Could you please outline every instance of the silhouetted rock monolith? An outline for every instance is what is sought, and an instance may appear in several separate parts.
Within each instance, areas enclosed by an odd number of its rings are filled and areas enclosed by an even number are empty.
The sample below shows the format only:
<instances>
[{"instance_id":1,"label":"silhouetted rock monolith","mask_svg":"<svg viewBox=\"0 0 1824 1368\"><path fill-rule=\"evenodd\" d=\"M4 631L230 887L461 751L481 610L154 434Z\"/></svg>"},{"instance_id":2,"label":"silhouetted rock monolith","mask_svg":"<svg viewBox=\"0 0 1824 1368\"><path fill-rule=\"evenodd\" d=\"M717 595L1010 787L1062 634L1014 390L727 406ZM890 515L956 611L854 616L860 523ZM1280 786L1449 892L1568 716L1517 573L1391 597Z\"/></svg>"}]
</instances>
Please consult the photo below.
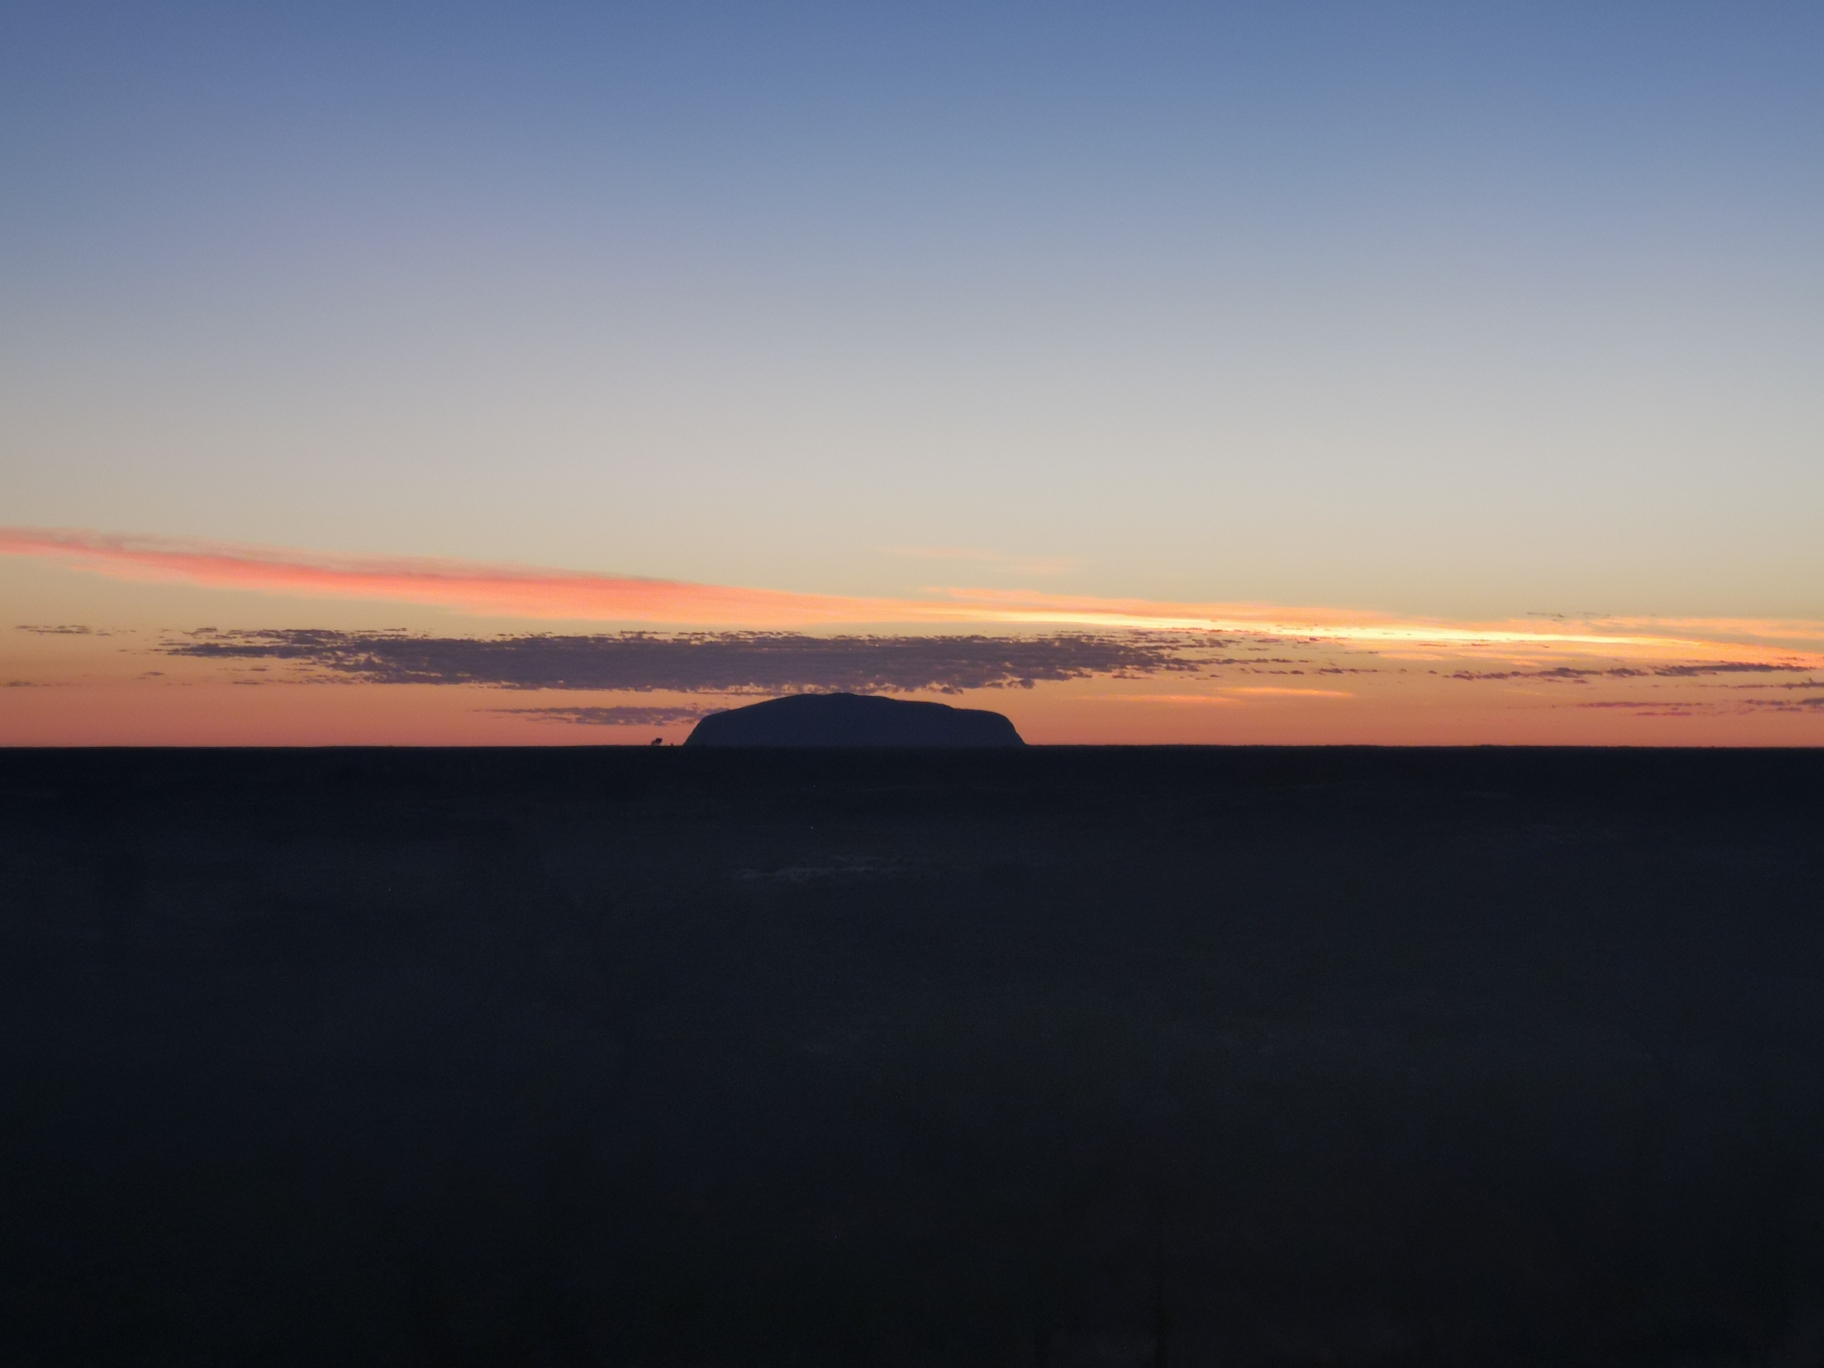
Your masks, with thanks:
<instances>
[{"instance_id":1,"label":"silhouetted rock monolith","mask_svg":"<svg viewBox=\"0 0 1824 1368\"><path fill-rule=\"evenodd\" d=\"M992 711L954 708L944 704L840 693L793 695L711 715L697 723L684 744L690 746L798 747L1017 747L1025 744L1008 717Z\"/></svg>"}]
</instances>

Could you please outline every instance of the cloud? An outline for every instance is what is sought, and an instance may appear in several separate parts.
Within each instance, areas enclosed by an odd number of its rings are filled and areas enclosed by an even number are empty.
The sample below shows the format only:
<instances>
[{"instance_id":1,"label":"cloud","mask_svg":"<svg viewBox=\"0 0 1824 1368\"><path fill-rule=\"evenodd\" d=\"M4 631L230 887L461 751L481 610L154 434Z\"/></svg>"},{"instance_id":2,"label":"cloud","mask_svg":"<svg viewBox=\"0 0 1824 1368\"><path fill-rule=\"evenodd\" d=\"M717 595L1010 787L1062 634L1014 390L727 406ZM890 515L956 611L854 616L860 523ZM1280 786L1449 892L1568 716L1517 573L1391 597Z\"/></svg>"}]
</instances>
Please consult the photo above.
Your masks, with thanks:
<instances>
[{"instance_id":1,"label":"cloud","mask_svg":"<svg viewBox=\"0 0 1824 1368\"><path fill-rule=\"evenodd\" d=\"M373 683L466 684L522 689L759 693L824 690L958 693L970 689L1016 687L1096 676L1132 677L1201 672L1197 637L1078 634L1037 637L939 636L832 636L759 632L564 636L541 634L488 638L414 636L399 632L356 633L309 629L242 632L203 631L165 640L158 649L170 656L229 661L272 660L291 662L308 675Z\"/></svg>"},{"instance_id":2,"label":"cloud","mask_svg":"<svg viewBox=\"0 0 1824 1368\"><path fill-rule=\"evenodd\" d=\"M1687 717L1716 710L1716 705L1703 702L1694 702L1639 699L1635 700L1606 700L1582 702L1573 705L1579 708L1592 709L1626 709L1641 717Z\"/></svg>"},{"instance_id":3,"label":"cloud","mask_svg":"<svg viewBox=\"0 0 1824 1368\"><path fill-rule=\"evenodd\" d=\"M1712 663L1662 666L1650 671L1654 676L1685 678L1728 673L1772 673L1811 668L1797 663L1739 662L1716 662Z\"/></svg>"},{"instance_id":4,"label":"cloud","mask_svg":"<svg viewBox=\"0 0 1824 1368\"><path fill-rule=\"evenodd\" d=\"M96 630L88 626L72 625L18 625L15 630L38 635L97 635Z\"/></svg>"},{"instance_id":5,"label":"cloud","mask_svg":"<svg viewBox=\"0 0 1824 1368\"><path fill-rule=\"evenodd\" d=\"M1703 709L1716 707L1716 704L1703 701L1690 702L1653 699L1633 699L1629 700L1597 700L1580 702L1573 705L1579 708L1592 709L1635 709L1654 708Z\"/></svg>"},{"instance_id":6,"label":"cloud","mask_svg":"<svg viewBox=\"0 0 1824 1368\"><path fill-rule=\"evenodd\" d=\"M769 625L893 620L893 605L884 601L431 558L352 557L234 544L101 533L77 529L0 528L0 553L44 557L83 569L125 578L175 581L210 587L305 596L374 599L441 606L486 615L588 620Z\"/></svg>"},{"instance_id":7,"label":"cloud","mask_svg":"<svg viewBox=\"0 0 1824 1368\"><path fill-rule=\"evenodd\" d=\"M1447 678L1463 681L1507 681L1522 679L1550 682L1586 682L1588 678L1607 676L1617 672L1598 668L1556 667L1540 670L1475 671L1466 669L1451 673ZM1643 672L1628 670L1624 674L1633 675Z\"/></svg>"},{"instance_id":8,"label":"cloud","mask_svg":"<svg viewBox=\"0 0 1824 1368\"><path fill-rule=\"evenodd\" d=\"M523 716L529 720L593 726L619 726L662 727L695 720L722 710L704 707L676 706L600 706L485 709L491 713Z\"/></svg>"},{"instance_id":9,"label":"cloud","mask_svg":"<svg viewBox=\"0 0 1824 1368\"><path fill-rule=\"evenodd\" d=\"M1814 668L1808 664L1788 659L1777 661L1715 661L1663 665L1644 668L1621 666L1602 668L1555 667L1551 668L1496 671L1459 670L1445 677L1455 680L1481 682L1524 680L1543 682L1585 683L1593 679L1697 678L1722 674L1743 673L1763 674L1795 672ZM1800 684L1753 687L1807 687Z\"/></svg>"},{"instance_id":10,"label":"cloud","mask_svg":"<svg viewBox=\"0 0 1824 1368\"><path fill-rule=\"evenodd\" d=\"M1540 619L1463 624L1336 608L1294 608L1255 604L1185 603L1043 594L1027 589L945 588L926 598L883 599L710 585L619 575L441 559L345 556L243 545L113 534L77 529L0 528L0 553L47 558L72 567L120 577L314 597L358 598L431 605L487 616L785 630L848 624L1000 624L1031 629L1187 631L1249 637L1264 644L1325 643L1357 650L1428 649L1478 653L1506 647L1635 660L1762 662L1767 668L1824 668L1824 652L1770 644L1798 641L1824 647L1824 623L1718 620L1564 622Z\"/></svg>"},{"instance_id":11,"label":"cloud","mask_svg":"<svg viewBox=\"0 0 1824 1368\"><path fill-rule=\"evenodd\" d=\"M1696 701L1642 699L1590 701L1575 705L1584 708L1655 710L1673 709L1677 711L1653 713L1654 715L1687 716L1699 712L1713 713L1722 712L1744 713L1777 711L1803 714L1824 713L1824 694L1802 698L1734 698L1723 701L1708 700Z\"/></svg>"}]
</instances>

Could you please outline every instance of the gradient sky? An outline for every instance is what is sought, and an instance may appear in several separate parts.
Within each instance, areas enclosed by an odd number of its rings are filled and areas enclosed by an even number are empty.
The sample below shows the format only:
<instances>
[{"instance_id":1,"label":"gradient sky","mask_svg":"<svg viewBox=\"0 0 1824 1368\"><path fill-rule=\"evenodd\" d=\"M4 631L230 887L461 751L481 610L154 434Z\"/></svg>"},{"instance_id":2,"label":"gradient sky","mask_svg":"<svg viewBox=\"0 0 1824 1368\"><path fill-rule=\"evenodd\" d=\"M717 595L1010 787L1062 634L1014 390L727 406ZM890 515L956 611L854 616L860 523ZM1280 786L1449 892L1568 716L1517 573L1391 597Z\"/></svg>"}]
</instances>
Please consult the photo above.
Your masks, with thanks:
<instances>
[{"instance_id":1,"label":"gradient sky","mask_svg":"<svg viewBox=\"0 0 1824 1368\"><path fill-rule=\"evenodd\" d=\"M61 2L0 7L0 526L26 530L0 549L0 668L23 686L0 699L0 740L575 738L574 730L492 711L500 689L390 683L307 693L337 719L305 733L249 702L232 738L117 645L197 630L404 627L435 636L680 627L1029 632L1252 621L1301 629L1360 620L1471 632L1563 614L1611 637L1651 629L1655 662L1791 663L1787 684L1815 677L1824 611L1824 13L1817 4L1169 5L128 6ZM1179 679L1142 725L1115 705L1129 685L1093 678L1020 690L1028 725L1051 739L1824 740L1824 708L1674 714L1618 699L1543 721L1419 692L1241 696L1213 705ZM539 568L725 587L671 615L388 589L372 568L426 563ZM235 575L97 554L107 536L193 556L240 547L293 569ZM399 700L425 689L463 719L431 737ZM958 589L1003 591L997 616L929 612ZM1584 646L1608 670L1638 648Z\"/></svg>"}]
</instances>

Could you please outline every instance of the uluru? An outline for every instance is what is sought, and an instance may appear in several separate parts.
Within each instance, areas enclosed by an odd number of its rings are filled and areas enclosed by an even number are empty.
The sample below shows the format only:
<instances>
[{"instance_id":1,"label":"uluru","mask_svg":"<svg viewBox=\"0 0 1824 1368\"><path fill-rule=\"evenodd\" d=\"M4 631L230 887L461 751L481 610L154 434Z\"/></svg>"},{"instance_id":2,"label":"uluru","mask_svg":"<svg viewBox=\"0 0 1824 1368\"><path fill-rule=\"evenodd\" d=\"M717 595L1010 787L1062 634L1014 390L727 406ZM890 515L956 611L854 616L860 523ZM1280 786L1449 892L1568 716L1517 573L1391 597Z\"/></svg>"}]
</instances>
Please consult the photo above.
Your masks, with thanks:
<instances>
[{"instance_id":1,"label":"uluru","mask_svg":"<svg viewBox=\"0 0 1824 1368\"><path fill-rule=\"evenodd\" d=\"M683 744L690 746L758 747L961 748L1021 747L1025 743L1008 717L993 711L957 708L944 704L844 693L790 695L703 717Z\"/></svg>"}]
</instances>

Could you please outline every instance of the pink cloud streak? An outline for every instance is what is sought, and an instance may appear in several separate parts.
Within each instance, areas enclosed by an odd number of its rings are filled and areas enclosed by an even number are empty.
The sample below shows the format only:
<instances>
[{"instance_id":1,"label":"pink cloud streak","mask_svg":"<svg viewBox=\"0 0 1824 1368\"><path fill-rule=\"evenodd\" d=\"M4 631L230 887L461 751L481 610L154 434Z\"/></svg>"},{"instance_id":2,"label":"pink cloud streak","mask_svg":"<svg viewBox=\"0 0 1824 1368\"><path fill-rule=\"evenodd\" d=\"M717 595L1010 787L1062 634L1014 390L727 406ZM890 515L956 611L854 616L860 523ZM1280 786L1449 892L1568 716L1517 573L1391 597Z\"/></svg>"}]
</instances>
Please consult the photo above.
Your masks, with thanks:
<instances>
[{"instance_id":1,"label":"pink cloud streak","mask_svg":"<svg viewBox=\"0 0 1824 1368\"><path fill-rule=\"evenodd\" d=\"M329 555L286 549L104 533L75 529L0 528L0 554L40 557L76 568L126 579L180 582L208 587L299 596L370 599L440 606L475 615L696 625L779 626L883 620L891 607L882 601L444 559Z\"/></svg>"}]
</instances>

